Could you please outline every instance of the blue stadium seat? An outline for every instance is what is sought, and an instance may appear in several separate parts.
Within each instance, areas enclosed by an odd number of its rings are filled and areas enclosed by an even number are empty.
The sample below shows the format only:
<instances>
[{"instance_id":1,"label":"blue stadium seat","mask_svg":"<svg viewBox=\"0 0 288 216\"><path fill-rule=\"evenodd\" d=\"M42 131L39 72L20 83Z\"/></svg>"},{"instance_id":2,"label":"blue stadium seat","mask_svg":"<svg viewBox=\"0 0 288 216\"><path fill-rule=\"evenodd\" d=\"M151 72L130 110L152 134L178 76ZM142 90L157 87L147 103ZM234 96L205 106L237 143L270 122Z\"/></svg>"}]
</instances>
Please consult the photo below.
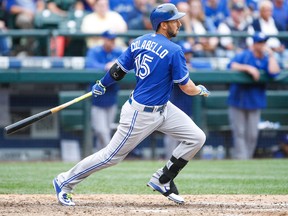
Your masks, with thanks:
<instances>
[{"instance_id":1,"label":"blue stadium seat","mask_svg":"<svg viewBox=\"0 0 288 216\"><path fill-rule=\"evenodd\" d=\"M191 60L191 64L193 68L198 69L213 69L211 62L207 59L208 60L204 59L200 59L194 58Z\"/></svg>"},{"instance_id":2,"label":"blue stadium seat","mask_svg":"<svg viewBox=\"0 0 288 216\"><path fill-rule=\"evenodd\" d=\"M23 58L13 57L7 58L9 57L0 57L0 69L6 69L33 68L42 68L40 69L58 68L84 69L86 60L85 57L61 57L63 58L57 57L27 57Z\"/></svg>"}]
</instances>

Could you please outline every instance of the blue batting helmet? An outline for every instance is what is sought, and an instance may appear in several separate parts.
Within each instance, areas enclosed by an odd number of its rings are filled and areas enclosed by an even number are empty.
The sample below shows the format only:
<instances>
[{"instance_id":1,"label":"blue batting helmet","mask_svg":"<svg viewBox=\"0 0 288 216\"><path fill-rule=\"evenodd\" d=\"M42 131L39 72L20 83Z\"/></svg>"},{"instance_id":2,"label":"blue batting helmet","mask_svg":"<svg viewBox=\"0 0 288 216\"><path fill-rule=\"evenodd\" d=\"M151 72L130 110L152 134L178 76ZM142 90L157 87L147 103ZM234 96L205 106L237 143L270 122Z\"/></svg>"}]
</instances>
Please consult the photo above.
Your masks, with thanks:
<instances>
[{"instance_id":1,"label":"blue batting helmet","mask_svg":"<svg viewBox=\"0 0 288 216\"><path fill-rule=\"evenodd\" d=\"M152 24L153 29L156 31L160 23L166 21L176 20L181 18L186 15L184 14L186 13L180 12L179 13L175 5L170 3L166 3L158 6L153 10L150 16L150 20Z\"/></svg>"}]
</instances>

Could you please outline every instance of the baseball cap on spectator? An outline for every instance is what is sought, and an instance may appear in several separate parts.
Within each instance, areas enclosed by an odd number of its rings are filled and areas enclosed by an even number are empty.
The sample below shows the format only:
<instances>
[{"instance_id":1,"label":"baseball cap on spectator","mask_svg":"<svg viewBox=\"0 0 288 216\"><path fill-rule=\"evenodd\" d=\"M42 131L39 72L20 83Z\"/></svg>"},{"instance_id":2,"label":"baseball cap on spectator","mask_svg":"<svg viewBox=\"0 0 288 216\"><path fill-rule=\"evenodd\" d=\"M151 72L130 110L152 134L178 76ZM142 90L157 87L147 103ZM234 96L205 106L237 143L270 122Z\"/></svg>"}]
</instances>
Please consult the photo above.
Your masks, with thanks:
<instances>
[{"instance_id":1,"label":"baseball cap on spectator","mask_svg":"<svg viewBox=\"0 0 288 216\"><path fill-rule=\"evenodd\" d=\"M260 43L265 42L267 41L269 37L263 33L261 32L256 32L253 36L253 42L256 43Z\"/></svg>"},{"instance_id":2,"label":"baseball cap on spectator","mask_svg":"<svg viewBox=\"0 0 288 216\"><path fill-rule=\"evenodd\" d=\"M109 39L111 39L111 40L116 38L117 37L116 34L112 33L112 32L108 30L102 33L102 37Z\"/></svg>"},{"instance_id":3,"label":"baseball cap on spectator","mask_svg":"<svg viewBox=\"0 0 288 216\"><path fill-rule=\"evenodd\" d=\"M231 7L231 10L241 11L245 9L245 5L241 2L235 2L237 3L233 3Z\"/></svg>"},{"instance_id":4,"label":"baseball cap on spectator","mask_svg":"<svg viewBox=\"0 0 288 216\"><path fill-rule=\"evenodd\" d=\"M186 41L181 41L179 42L178 43L180 47L181 47L183 52L186 53L192 53L193 52L192 47L190 43Z\"/></svg>"}]
</instances>

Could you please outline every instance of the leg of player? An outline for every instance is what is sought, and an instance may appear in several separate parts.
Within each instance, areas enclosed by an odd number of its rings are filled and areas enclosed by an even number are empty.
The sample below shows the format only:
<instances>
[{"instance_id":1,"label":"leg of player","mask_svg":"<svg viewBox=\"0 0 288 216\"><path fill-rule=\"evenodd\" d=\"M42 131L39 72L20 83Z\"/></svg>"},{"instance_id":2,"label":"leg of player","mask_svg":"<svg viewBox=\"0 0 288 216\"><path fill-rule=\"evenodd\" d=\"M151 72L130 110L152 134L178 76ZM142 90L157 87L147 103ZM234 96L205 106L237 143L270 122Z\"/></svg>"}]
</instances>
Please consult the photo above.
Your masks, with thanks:
<instances>
[{"instance_id":1,"label":"leg of player","mask_svg":"<svg viewBox=\"0 0 288 216\"><path fill-rule=\"evenodd\" d=\"M204 143L206 139L206 137L204 133L187 115L174 105L168 101L167 107L167 111L163 113L165 116L165 121L158 130L162 132L170 135L175 138L181 142L172 153L172 157L168 161L164 167L155 172L150 180L147 184L149 186L154 190L158 191L169 199L179 204L184 203L184 199L180 196L179 196L177 188L175 185L173 180L186 165L196 154L200 150Z\"/></svg>"},{"instance_id":2,"label":"leg of player","mask_svg":"<svg viewBox=\"0 0 288 216\"><path fill-rule=\"evenodd\" d=\"M63 205L75 205L70 195L75 186L92 174L102 169L115 165L124 159L130 151L134 149L137 145L159 127L163 121L163 116L158 114L160 112L150 113L136 110L131 106L129 102L126 102L122 108L121 115L122 116L120 123L116 132L107 146L101 150L87 157L66 172L61 173L54 179L53 183L59 203Z\"/></svg>"}]
</instances>

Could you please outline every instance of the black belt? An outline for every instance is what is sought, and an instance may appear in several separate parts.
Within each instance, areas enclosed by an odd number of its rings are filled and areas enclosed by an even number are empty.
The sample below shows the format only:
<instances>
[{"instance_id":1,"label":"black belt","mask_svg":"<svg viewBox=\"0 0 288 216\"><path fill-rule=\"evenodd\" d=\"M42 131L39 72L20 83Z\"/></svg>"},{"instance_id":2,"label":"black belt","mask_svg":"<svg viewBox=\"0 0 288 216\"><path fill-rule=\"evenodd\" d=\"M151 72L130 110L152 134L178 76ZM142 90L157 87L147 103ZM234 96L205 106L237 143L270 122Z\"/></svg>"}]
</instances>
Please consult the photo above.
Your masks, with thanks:
<instances>
[{"instance_id":1,"label":"black belt","mask_svg":"<svg viewBox=\"0 0 288 216\"><path fill-rule=\"evenodd\" d=\"M157 106L144 106L143 109L144 112L163 112L166 106L166 103L165 105ZM133 102L131 98L129 98L129 103L132 104L132 102Z\"/></svg>"}]
</instances>

